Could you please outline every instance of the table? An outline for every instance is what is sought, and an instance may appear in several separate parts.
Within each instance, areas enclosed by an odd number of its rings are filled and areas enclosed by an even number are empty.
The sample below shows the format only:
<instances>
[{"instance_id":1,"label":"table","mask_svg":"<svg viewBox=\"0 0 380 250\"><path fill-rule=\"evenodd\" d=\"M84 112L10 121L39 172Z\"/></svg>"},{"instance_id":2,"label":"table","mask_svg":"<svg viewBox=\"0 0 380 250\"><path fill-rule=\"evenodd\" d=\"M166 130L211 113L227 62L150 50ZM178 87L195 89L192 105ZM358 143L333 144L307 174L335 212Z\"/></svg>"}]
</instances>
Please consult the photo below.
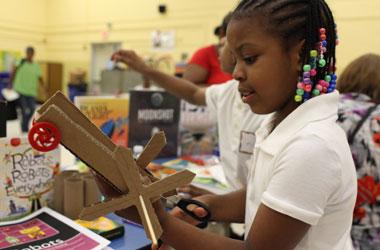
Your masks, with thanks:
<instances>
[{"instance_id":1,"label":"table","mask_svg":"<svg viewBox=\"0 0 380 250\"><path fill-rule=\"evenodd\" d=\"M108 246L112 248L112 249L119 250L128 250L145 249L145 247L147 247L146 249L150 249L151 241L147 238L143 228L142 226L135 225L124 222L120 217L112 213L112 214L107 215L108 218L122 225L124 225L125 231L125 232L124 236L116 239L112 240L110 245Z\"/></svg>"}]
</instances>

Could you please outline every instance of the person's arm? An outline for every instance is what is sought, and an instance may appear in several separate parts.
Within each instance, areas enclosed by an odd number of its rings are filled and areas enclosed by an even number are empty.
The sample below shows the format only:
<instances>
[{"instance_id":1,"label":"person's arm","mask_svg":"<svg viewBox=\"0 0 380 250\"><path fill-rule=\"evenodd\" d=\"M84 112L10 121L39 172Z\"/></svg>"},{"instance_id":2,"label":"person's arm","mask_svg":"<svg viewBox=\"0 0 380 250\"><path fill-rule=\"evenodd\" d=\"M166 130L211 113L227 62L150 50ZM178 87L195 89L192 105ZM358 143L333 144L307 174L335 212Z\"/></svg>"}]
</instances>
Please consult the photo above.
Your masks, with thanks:
<instances>
[{"instance_id":1,"label":"person's arm","mask_svg":"<svg viewBox=\"0 0 380 250\"><path fill-rule=\"evenodd\" d=\"M47 99L49 97L48 86L46 86L42 77L40 76L38 79L39 85L43 92L43 93Z\"/></svg>"},{"instance_id":2,"label":"person's arm","mask_svg":"<svg viewBox=\"0 0 380 250\"><path fill-rule=\"evenodd\" d=\"M211 220L223 222L233 222L240 223L244 221L245 209L245 200L246 190L243 189L223 195L217 195L213 194L205 195L194 198L196 200L200 201L208 206L212 216ZM179 208L176 207L169 213L173 216L189 223L195 225L199 223ZM191 205L187 208L192 211L200 217L206 216L206 211L200 208L195 205ZM226 206L226 201L230 204L235 204L232 206Z\"/></svg>"},{"instance_id":3,"label":"person's arm","mask_svg":"<svg viewBox=\"0 0 380 250\"><path fill-rule=\"evenodd\" d=\"M164 233L161 238L166 244L171 246L176 249L190 250L199 249L207 250L220 249L242 249L265 250L280 249L287 250L293 249L301 240L307 232L310 226L307 224L293 218L277 212L263 205L260 206L246 240L244 241L235 240L208 232L195 227L173 216L167 214L163 212L159 212L159 216ZM228 200L225 200L223 208L235 207L235 204Z\"/></svg>"},{"instance_id":4,"label":"person's arm","mask_svg":"<svg viewBox=\"0 0 380 250\"><path fill-rule=\"evenodd\" d=\"M183 79L185 79L202 86L206 83L208 76L209 73L208 70L201 66L196 64L191 64L187 65L183 74Z\"/></svg>"},{"instance_id":5,"label":"person's arm","mask_svg":"<svg viewBox=\"0 0 380 250\"><path fill-rule=\"evenodd\" d=\"M16 76L17 71L17 67L15 66L13 66L10 74L10 78L9 82L7 86L7 88L11 89L13 85L14 80Z\"/></svg>"},{"instance_id":6,"label":"person's arm","mask_svg":"<svg viewBox=\"0 0 380 250\"><path fill-rule=\"evenodd\" d=\"M145 63L134 51L125 50L121 50L112 55L112 60L119 61L125 63L130 67L145 76L152 80L156 83L161 87L180 98L185 100L193 104L198 105L206 105L205 88L201 88L190 81L172 76L153 69L147 65Z\"/></svg>"}]
</instances>

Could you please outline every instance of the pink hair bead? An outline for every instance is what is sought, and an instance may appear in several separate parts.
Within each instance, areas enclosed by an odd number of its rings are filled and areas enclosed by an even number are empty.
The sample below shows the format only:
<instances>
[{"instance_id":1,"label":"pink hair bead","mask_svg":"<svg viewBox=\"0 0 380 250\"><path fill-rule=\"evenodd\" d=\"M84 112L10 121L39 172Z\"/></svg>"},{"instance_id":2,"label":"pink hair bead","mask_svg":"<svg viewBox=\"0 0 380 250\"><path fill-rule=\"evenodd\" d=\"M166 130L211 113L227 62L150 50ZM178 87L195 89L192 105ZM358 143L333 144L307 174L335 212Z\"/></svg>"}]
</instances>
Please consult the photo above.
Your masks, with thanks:
<instances>
[{"instance_id":1,"label":"pink hair bead","mask_svg":"<svg viewBox=\"0 0 380 250\"><path fill-rule=\"evenodd\" d=\"M297 84L297 88L302 89L304 89L305 85L306 84L300 82Z\"/></svg>"},{"instance_id":2,"label":"pink hair bead","mask_svg":"<svg viewBox=\"0 0 380 250\"><path fill-rule=\"evenodd\" d=\"M319 32L320 30L320 34L325 34L326 33L326 29L324 28L320 28Z\"/></svg>"},{"instance_id":3,"label":"pink hair bead","mask_svg":"<svg viewBox=\"0 0 380 250\"><path fill-rule=\"evenodd\" d=\"M311 69L310 74L312 77L316 76L317 75L317 71L315 69Z\"/></svg>"},{"instance_id":4,"label":"pink hair bead","mask_svg":"<svg viewBox=\"0 0 380 250\"><path fill-rule=\"evenodd\" d=\"M323 90L323 86L319 84L316 86L316 90L317 88L320 92L321 91Z\"/></svg>"},{"instance_id":5,"label":"pink hair bead","mask_svg":"<svg viewBox=\"0 0 380 250\"><path fill-rule=\"evenodd\" d=\"M324 86L322 92L324 93L328 93L327 92L328 89L325 87Z\"/></svg>"},{"instance_id":6,"label":"pink hair bead","mask_svg":"<svg viewBox=\"0 0 380 250\"><path fill-rule=\"evenodd\" d=\"M304 90L307 92L311 92L312 88L311 84L307 84L306 86L305 84Z\"/></svg>"}]
</instances>

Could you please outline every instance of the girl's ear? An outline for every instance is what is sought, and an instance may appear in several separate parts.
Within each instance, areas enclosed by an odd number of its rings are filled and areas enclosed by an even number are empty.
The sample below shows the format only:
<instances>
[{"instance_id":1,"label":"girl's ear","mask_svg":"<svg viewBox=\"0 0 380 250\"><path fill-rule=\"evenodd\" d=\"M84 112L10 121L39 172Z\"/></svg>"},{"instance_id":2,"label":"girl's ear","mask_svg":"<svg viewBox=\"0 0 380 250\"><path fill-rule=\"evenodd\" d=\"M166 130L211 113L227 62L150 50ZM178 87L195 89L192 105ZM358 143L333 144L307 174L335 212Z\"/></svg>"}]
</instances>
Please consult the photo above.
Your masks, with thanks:
<instances>
[{"instance_id":1,"label":"girl's ear","mask_svg":"<svg viewBox=\"0 0 380 250\"><path fill-rule=\"evenodd\" d=\"M293 68L294 69L298 71L302 68L303 64L302 56L305 49L304 47L305 43L305 40L301 40L295 45L297 46L293 46L291 50L291 64Z\"/></svg>"}]
</instances>

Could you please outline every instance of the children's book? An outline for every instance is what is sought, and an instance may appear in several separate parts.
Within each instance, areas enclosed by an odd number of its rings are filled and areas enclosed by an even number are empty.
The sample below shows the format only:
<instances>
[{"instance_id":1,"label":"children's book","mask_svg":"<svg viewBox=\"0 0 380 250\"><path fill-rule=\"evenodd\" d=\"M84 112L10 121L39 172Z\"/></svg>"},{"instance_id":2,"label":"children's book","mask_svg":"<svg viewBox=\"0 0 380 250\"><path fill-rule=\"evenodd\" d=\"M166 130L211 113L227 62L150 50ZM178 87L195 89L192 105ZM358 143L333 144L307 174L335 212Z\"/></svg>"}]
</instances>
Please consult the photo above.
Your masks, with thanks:
<instances>
[{"instance_id":1,"label":"children's book","mask_svg":"<svg viewBox=\"0 0 380 250\"><path fill-rule=\"evenodd\" d=\"M60 154L59 149L44 153L34 150L29 143L26 137L20 138L0 138L0 221L13 220L21 217L50 203L52 199L53 185L54 176L59 173L60 163Z\"/></svg>"},{"instance_id":2,"label":"children's book","mask_svg":"<svg viewBox=\"0 0 380 250\"><path fill-rule=\"evenodd\" d=\"M106 217L100 217L96 219L91 221L80 220L76 220L77 223L84 227L85 227L107 239L111 240L120 237L124 235L124 226L119 224L112 220Z\"/></svg>"},{"instance_id":3,"label":"children's book","mask_svg":"<svg viewBox=\"0 0 380 250\"><path fill-rule=\"evenodd\" d=\"M209 156L204 155L201 159L193 159L186 157L178 158L162 162L163 163L157 164L153 163L149 164L147 168L152 174L158 178L163 178L179 171L186 169L196 174L196 176L193 180L191 184L198 187L205 189L212 192L216 194L223 194L233 191L228 185L224 173L223 169L217 157L209 155Z\"/></svg>"},{"instance_id":4,"label":"children's book","mask_svg":"<svg viewBox=\"0 0 380 250\"><path fill-rule=\"evenodd\" d=\"M6 136L7 123L7 117L6 102L0 100L0 138Z\"/></svg>"},{"instance_id":5,"label":"children's book","mask_svg":"<svg viewBox=\"0 0 380 250\"><path fill-rule=\"evenodd\" d=\"M129 112L129 99L125 97L103 96L77 96L74 100L75 104L95 125L101 129L103 133L107 135L115 144L124 146L128 146L128 130L129 118L128 120Z\"/></svg>"},{"instance_id":6,"label":"children's book","mask_svg":"<svg viewBox=\"0 0 380 250\"><path fill-rule=\"evenodd\" d=\"M46 207L42 208L24 218L14 221L0 223L0 250L16 250L20 249L25 250L37 250L41 249L58 250L80 250L84 249L89 250L97 250L104 249L110 242L104 238L85 228L64 216Z\"/></svg>"},{"instance_id":7,"label":"children's book","mask_svg":"<svg viewBox=\"0 0 380 250\"><path fill-rule=\"evenodd\" d=\"M160 131L164 131L167 139L167 143L158 157L173 157L177 156L178 146L178 132L180 109L180 102L178 98L166 92L160 91L130 91L130 111L129 115L130 119L129 142L129 147L132 148L137 145L146 145L150 139L152 135Z\"/></svg>"}]
</instances>

